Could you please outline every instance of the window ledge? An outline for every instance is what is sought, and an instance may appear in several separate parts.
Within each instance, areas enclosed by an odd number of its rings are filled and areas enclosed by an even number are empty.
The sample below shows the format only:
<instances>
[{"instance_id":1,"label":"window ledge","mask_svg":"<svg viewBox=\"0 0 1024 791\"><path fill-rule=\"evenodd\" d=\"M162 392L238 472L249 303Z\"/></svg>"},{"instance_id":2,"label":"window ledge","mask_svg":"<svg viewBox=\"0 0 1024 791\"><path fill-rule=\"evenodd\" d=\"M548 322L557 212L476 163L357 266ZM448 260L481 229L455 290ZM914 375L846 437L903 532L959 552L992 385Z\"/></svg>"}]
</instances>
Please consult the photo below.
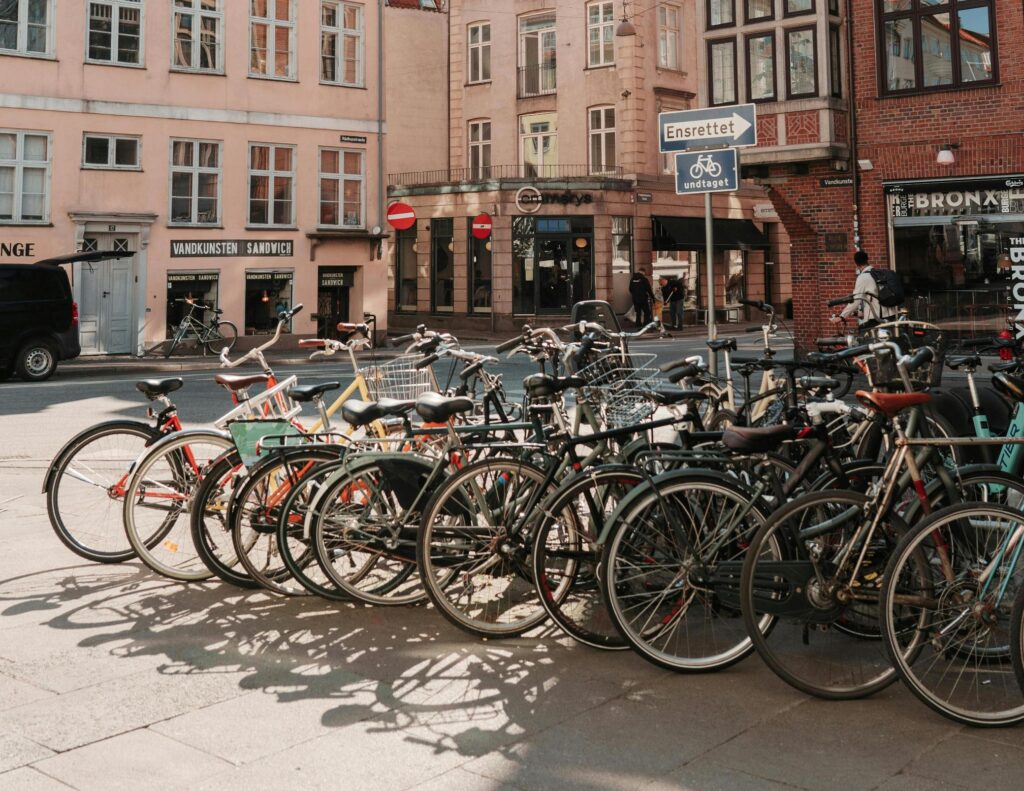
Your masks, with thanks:
<instances>
[{"instance_id":1,"label":"window ledge","mask_svg":"<svg viewBox=\"0 0 1024 791\"><path fill-rule=\"evenodd\" d=\"M464 87L489 85L493 82L490 78L486 80L468 81L464 83Z\"/></svg>"},{"instance_id":2,"label":"window ledge","mask_svg":"<svg viewBox=\"0 0 1024 791\"><path fill-rule=\"evenodd\" d=\"M48 53L35 53L23 52L15 50L6 50L0 49L0 56L4 56L22 58L37 60L46 60L54 62L58 61L56 54Z\"/></svg>"},{"instance_id":3,"label":"window ledge","mask_svg":"<svg viewBox=\"0 0 1024 791\"><path fill-rule=\"evenodd\" d=\"M48 221L24 221L0 220L0 227L19 227L34 228L47 227L51 228L54 227L53 223Z\"/></svg>"},{"instance_id":4,"label":"window ledge","mask_svg":"<svg viewBox=\"0 0 1024 791\"><path fill-rule=\"evenodd\" d=\"M280 77L269 75L250 74L246 75L248 79L269 81L273 82L298 83L299 81L297 77Z\"/></svg>"},{"instance_id":5,"label":"window ledge","mask_svg":"<svg viewBox=\"0 0 1024 791\"><path fill-rule=\"evenodd\" d=\"M295 225L252 225L248 224L243 227L248 231L296 231L300 229Z\"/></svg>"},{"instance_id":6,"label":"window ledge","mask_svg":"<svg viewBox=\"0 0 1024 791\"><path fill-rule=\"evenodd\" d=\"M170 229L210 230L223 230L225 226L222 224L205 224L183 223L174 223L170 222L165 226Z\"/></svg>"},{"instance_id":7,"label":"window ledge","mask_svg":"<svg viewBox=\"0 0 1024 791\"><path fill-rule=\"evenodd\" d=\"M227 77L225 69L212 70L188 68L186 67L171 66L168 73L201 76L208 76Z\"/></svg>"},{"instance_id":8,"label":"window ledge","mask_svg":"<svg viewBox=\"0 0 1024 791\"><path fill-rule=\"evenodd\" d=\"M363 227L358 228L348 227L318 226L317 228L305 232L306 238L317 239L346 238L367 238L378 239L389 238L390 234L386 232L379 234L371 234L367 228Z\"/></svg>"},{"instance_id":9,"label":"window ledge","mask_svg":"<svg viewBox=\"0 0 1024 791\"><path fill-rule=\"evenodd\" d=\"M120 172L136 173L143 172L143 167L130 167L124 166L120 167L112 166L89 164L84 163L80 166L82 170L95 171Z\"/></svg>"},{"instance_id":10,"label":"window ledge","mask_svg":"<svg viewBox=\"0 0 1024 791\"><path fill-rule=\"evenodd\" d=\"M592 71L597 71L614 68L616 65L613 61L612 63L590 66L586 66L584 69L585 72Z\"/></svg>"},{"instance_id":11,"label":"window ledge","mask_svg":"<svg viewBox=\"0 0 1024 791\"><path fill-rule=\"evenodd\" d=\"M1002 88L1004 83L1000 82L979 82L957 85L889 92L880 93L875 98L879 100L897 99L911 97L926 96L950 92L957 92L998 88Z\"/></svg>"},{"instance_id":12,"label":"window ledge","mask_svg":"<svg viewBox=\"0 0 1024 791\"><path fill-rule=\"evenodd\" d=\"M125 68L139 70L145 70L146 66L145 63L134 64L130 63L124 63L108 61L99 61L86 59L83 65L90 66Z\"/></svg>"},{"instance_id":13,"label":"window ledge","mask_svg":"<svg viewBox=\"0 0 1024 791\"><path fill-rule=\"evenodd\" d=\"M335 88L340 88L360 90L369 90L365 84L349 84L341 82L335 82L323 80L321 79L319 84L323 86Z\"/></svg>"}]
</instances>

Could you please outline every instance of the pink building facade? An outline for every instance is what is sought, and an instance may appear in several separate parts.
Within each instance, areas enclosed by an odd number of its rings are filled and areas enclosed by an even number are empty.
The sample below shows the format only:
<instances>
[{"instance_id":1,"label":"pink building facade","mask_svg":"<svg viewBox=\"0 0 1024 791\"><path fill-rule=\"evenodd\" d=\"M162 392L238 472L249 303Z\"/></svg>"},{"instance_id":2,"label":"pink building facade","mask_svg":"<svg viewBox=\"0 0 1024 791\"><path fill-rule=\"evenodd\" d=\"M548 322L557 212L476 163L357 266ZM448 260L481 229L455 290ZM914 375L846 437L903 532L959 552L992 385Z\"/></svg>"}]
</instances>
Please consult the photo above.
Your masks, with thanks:
<instances>
[{"instance_id":1,"label":"pink building facade","mask_svg":"<svg viewBox=\"0 0 1024 791\"><path fill-rule=\"evenodd\" d=\"M29 262L78 249L117 249L132 256L91 266L75 266L70 275L80 311L83 354L137 353L159 342L182 316L185 298L199 299L221 309L245 337L271 332L277 307L305 304L290 330L295 335L329 334L336 321L378 317L378 331L387 327L385 241L382 196L384 102L379 74L380 3L339 0L92 0L80 3L52 0L18 0L0 4L0 259Z\"/></svg>"}]
</instances>

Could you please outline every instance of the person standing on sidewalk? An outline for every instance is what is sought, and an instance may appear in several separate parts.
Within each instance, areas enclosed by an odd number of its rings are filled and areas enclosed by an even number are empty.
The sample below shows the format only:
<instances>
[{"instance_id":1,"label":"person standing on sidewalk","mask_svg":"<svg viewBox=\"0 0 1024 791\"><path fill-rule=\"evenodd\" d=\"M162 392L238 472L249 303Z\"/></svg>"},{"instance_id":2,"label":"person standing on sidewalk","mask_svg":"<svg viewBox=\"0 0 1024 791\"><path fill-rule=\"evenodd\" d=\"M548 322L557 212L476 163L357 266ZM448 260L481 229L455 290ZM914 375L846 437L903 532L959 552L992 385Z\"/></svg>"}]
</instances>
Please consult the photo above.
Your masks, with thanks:
<instances>
[{"instance_id":1,"label":"person standing on sidewalk","mask_svg":"<svg viewBox=\"0 0 1024 791\"><path fill-rule=\"evenodd\" d=\"M682 329L684 320L685 288L679 278L668 278L663 276L658 280L661 287L663 301L669 310L668 321L673 329Z\"/></svg>"},{"instance_id":2,"label":"person standing on sidewalk","mask_svg":"<svg viewBox=\"0 0 1024 791\"><path fill-rule=\"evenodd\" d=\"M833 323L838 322L850 316L857 316L859 329L865 330L892 319L896 314L895 308L881 305L879 297L879 287L873 275L868 255L864 250L858 250L854 255L854 263L857 273L852 300L839 315L832 318Z\"/></svg>"},{"instance_id":3,"label":"person standing on sidewalk","mask_svg":"<svg viewBox=\"0 0 1024 791\"><path fill-rule=\"evenodd\" d=\"M634 272L629 283L629 291L633 302L634 312L634 319L637 327L643 327L652 322L652 303L654 299L654 293L650 281L642 272Z\"/></svg>"}]
</instances>

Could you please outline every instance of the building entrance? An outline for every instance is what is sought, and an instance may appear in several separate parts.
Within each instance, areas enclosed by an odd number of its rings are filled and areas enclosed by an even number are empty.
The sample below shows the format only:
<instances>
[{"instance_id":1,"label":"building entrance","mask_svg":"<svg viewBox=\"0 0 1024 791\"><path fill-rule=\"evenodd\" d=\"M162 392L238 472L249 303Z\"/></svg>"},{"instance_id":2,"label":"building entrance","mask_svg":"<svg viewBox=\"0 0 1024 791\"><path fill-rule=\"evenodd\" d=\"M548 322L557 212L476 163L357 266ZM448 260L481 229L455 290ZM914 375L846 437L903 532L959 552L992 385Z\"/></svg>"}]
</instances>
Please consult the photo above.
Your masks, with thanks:
<instances>
[{"instance_id":1,"label":"building entrance","mask_svg":"<svg viewBox=\"0 0 1024 791\"><path fill-rule=\"evenodd\" d=\"M317 337L338 339L337 323L349 321L350 301L350 289L354 283L354 269L350 267L319 267L318 278L318 293L317 310L314 317L317 322Z\"/></svg>"},{"instance_id":2,"label":"building entrance","mask_svg":"<svg viewBox=\"0 0 1024 791\"><path fill-rule=\"evenodd\" d=\"M76 286L80 313L80 341L83 354L122 354L133 352L133 293L137 256L132 256L80 265L76 268L77 278ZM91 233L85 236L84 251L96 250L130 252L137 250L137 234Z\"/></svg>"}]
</instances>

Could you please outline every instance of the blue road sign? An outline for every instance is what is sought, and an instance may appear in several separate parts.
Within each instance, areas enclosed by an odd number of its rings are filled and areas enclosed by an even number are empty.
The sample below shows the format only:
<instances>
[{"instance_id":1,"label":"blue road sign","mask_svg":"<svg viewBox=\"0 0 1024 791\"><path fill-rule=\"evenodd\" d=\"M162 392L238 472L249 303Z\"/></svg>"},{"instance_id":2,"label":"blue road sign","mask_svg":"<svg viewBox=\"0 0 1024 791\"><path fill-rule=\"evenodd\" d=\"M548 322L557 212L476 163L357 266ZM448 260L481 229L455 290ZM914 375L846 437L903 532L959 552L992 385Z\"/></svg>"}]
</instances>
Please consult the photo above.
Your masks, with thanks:
<instances>
[{"instance_id":1,"label":"blue road sign","mask_svg":"<svg viewBox=\"0 0 1024 791\"><path fill-rule=\"evenodd\" d=\"M735 191L739 188L738 159L736 149L729 148L715 151L680 153L675 154L676 166L676 194L691 194Z\"/></svg>"},{"instance_id":2,"label":"blue road sign","mask_svg":"<svg viewBox=\"0 0 1024 791\"><path fill-rule=\"evenodd\" d=\"M710 147L719 146L742 147L757 145L756 110L753 104L659 113L660 152L665 153L683 151L697 147L706 146Z\"/></svg>"}]
</instances>

